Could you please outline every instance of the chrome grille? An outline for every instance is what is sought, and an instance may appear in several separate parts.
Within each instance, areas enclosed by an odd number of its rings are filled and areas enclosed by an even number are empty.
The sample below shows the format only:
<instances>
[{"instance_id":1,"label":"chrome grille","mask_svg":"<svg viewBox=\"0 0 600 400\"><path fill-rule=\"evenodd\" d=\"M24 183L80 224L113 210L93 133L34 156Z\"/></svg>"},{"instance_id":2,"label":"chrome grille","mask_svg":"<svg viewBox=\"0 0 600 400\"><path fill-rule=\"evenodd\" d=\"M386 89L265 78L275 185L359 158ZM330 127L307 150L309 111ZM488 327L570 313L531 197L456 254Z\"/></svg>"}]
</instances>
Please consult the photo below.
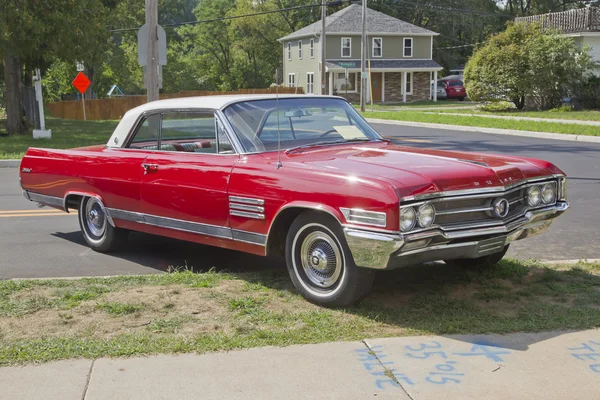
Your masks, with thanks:
<instances>
[{"instance_id":1,"label":"chrome grille","mask_svg":"<svg viewBox=\"0 0 600 400\"><path fill-rule=\"evenodd\" d=\"M432 197L421 201L417 200L402 202L400 208L411 207L416 208L425 203L432 203L436 209L436 218L433 226L425 229L415 228L409 233L438 228L449 231L474 227L505 225L523 216L530 210L546 207L556 203L548 204L543 203L536 207L529 207L527 203L527 189L534 185L542 186L548 183L555 183L559 198L561 188L557 179L543 179L515 184L505 190L490 190L482 193L475 190L473 194L447 195L442 194L438 197ZM498 198L503 198L509 201L509 211L505 218L496 217L492 212L492 203Z\"/></svg>"}]
</instances>

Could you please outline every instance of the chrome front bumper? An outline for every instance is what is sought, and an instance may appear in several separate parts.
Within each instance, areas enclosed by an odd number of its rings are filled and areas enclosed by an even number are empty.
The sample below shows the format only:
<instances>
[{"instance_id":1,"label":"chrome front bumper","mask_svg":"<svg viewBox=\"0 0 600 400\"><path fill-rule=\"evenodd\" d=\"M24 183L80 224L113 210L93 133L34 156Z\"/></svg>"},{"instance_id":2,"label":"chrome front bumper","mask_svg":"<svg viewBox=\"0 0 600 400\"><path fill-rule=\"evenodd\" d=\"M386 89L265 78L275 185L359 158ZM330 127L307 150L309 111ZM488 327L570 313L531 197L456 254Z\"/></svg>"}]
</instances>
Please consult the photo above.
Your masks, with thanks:
<instances>
[{"instance_id":1,"label":"chrome front bumper","mask_svg":"<svg viewBox=\"0 0 600 400\"><path fill-rule=\"evenodd\" d=\"M355 262L357 266L378 269L390 269L433 261L463 258L477 258L501 251L503 247L513 241L537 235L546 231L554 219L566 212L570 204L566 202L559 202L553 206L527 212L525 215L505 225L500 225L481 228L446 231L438 229L411 234L391 234L374 232L345 227L344 233Z\"/></svg>"}]
</instances>

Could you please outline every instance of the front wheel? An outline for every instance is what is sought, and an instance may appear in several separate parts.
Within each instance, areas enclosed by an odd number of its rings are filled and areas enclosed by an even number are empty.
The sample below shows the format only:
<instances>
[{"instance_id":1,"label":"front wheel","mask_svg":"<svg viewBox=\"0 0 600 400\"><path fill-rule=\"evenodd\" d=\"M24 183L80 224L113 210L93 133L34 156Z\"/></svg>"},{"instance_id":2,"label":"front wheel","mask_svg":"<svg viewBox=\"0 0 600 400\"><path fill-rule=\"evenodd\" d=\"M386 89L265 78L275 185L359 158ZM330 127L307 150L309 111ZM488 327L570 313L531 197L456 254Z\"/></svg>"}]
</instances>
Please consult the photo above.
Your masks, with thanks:
<instances>
[{"instance_id":1,"label":"front wheel","mask_svg":"<svg viewBox=\"0 0 600 400\"><path fill-rule=\"evenodd\" d=\"M78 212L78 218L83 237L88 246L94 250L100 252L108 252L116 250L121 247L127 238L128 231L113 226L109 223L106 211L102 203L98 198L92 197L86 197L81 200Z\"/></svg>"},{"instance_id":2,"label":"front wheel","mask_svg":"<svg viewBox=\"0 0 600 400\"><path fill-rule=\"evenodd\" d=\"M327 307L343 307L355 304L368 293L372 285L375 274L372 270L356 267L340 226L334 219L317 212L309 211L298 216L289 229L286 240L286 264L292 281L298 292L310 302Z\"/></svg>"}]
</instances>

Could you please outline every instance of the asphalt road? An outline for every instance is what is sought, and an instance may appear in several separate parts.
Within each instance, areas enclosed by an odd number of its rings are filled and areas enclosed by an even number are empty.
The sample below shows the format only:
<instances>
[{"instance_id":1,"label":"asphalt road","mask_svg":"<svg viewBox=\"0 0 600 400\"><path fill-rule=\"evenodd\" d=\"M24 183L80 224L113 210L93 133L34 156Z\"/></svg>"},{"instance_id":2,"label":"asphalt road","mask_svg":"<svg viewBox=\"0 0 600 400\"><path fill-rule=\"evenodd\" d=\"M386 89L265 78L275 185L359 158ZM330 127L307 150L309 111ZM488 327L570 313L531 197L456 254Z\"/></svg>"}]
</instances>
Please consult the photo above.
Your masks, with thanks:
<instances>
[{"instance_id":1,"label":"asphalt road","mask_svg":"<svg viewBox=\"0 0 600 400\"><path fill-rule=\"evenodd\" d=\"M188 266L200 271L212 268L233 270L253 270L270 266L282 262L230 251L136 233L132 233L126 250L112 255L99 254L86 247L81 237L76 215L56 212L48 208L39 209L22 197L18 182L18 169L0 169L0 279L32 277L59 277L154 273L167 270L171 266ZM542 260L589 259L600 257L600 144L568 142L445 130L439 130L378 124L374 127L385 136L401 144L429 148L486 152L540 158L552 161L564 170L570 177L568 191L572 209L555 222L546 234L512 244L509 255L523 259L534 258Z\"/></svg>"}]
</instances>

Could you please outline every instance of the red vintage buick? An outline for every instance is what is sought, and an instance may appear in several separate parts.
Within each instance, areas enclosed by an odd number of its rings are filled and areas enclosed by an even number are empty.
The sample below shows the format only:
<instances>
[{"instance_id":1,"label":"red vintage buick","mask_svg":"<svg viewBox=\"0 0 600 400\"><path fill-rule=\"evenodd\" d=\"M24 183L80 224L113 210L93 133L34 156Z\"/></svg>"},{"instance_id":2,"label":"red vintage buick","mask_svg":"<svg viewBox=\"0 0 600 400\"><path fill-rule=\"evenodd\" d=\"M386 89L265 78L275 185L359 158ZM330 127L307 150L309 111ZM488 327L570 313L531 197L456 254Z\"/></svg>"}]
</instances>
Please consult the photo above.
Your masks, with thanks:
<instances>
[{"instance_id":1,"label":"red vintage buick","mask_svg":"<svg viewBox=\"0 0 600 400\"><path fill-rule=\"evenodd\" d=\"M518 157L429 150L398 146L384 139L342 98L323 96L216 96L155 101L131 110L124 116L106 145L64 150L30 148L21 163L20 178L26 199L66 211L77 210L83 238L92 249L105 253L123 246L129 231L138 231L261 255L284 255L290 276L297 290L309 301L326 306L345 306L355 303L368 293L376 271L440 260L454 264L494 264L504 256L511 242L544 232L555 218L567 210L565 173L549 162Z\"/></svg>"}]
</instances>

